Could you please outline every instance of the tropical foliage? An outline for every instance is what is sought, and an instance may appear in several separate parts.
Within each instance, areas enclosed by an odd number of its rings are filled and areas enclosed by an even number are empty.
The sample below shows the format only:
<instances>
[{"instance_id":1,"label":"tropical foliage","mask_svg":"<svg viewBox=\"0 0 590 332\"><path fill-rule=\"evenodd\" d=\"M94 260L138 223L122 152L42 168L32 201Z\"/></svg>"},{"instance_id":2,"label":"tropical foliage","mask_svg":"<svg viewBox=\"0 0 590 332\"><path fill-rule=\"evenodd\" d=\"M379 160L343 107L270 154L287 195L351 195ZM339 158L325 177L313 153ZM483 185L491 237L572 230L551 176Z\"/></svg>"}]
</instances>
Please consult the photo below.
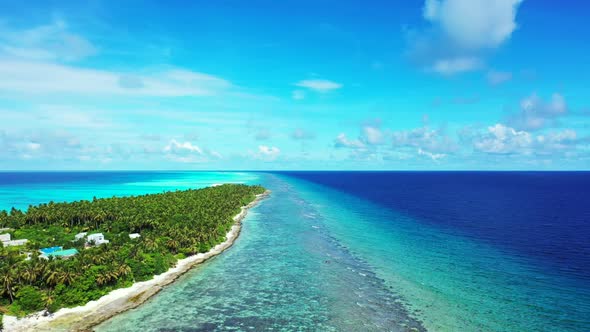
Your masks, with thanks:
<instances>
[{"instance_id":1,"label":"tropical foliage","mask_svg":"<svg viewBox=\"0 0 590 332\"><path fill-rule=\"evenodd\" d=\"M130 197L98 199L68 203L51 203L28 207L26 212L14 208L10 211L0 211L0 228L10 228L11 237L17 239L25 238L30 241L23 247L0 247L0 313L10 313L20 315L44 309L54 311L60 308L77 306L98 298L114 289L128 286L135 281L147 280L171 268L179 258L205 252L225 240L225 236L234 223L233 217L240 211L240 207L254 200L256 195L265 192L263 187L232 184L202 189L179 191ZM39 259L38 248L59 246L78 249L79 254L68 259ZM80 232L103 233L110 243L85 249L84 239L74 242L74 235ZM141 237L137 239L129 239L129 233L140 233ZM26 260L25 252L33 253L31 259Z\"/></svg>"}]
</instances>

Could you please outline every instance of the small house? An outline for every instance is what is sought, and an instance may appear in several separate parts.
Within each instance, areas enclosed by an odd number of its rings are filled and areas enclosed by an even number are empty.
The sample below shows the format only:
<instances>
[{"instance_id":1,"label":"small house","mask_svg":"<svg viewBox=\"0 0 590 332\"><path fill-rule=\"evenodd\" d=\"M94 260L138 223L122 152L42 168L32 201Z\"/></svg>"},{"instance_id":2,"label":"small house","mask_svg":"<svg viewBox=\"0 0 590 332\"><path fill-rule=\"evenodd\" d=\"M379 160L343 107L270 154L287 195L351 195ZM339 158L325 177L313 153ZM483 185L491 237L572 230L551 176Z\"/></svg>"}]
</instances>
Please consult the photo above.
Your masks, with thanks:
<instances>
[{"instance_id":1,"label":"small house","mask_svg":"<svg viewBox=\"0 0 590 332\"><path fill-rule=\"evenodd\" d=\"M6 242L11 241L11 235L7 233L8 234L0 234L0 242Z\"/></svg>"},{"instance_id":2,"label":"small house","mask_svg":"<svg viewBox=\"0 0 590 332\"><path fill-rule=\"evenodd\" d=\"M24 245L29 241L26 239L17 239L19 240L14 240L2 242L5 247L12 246L20 246Z\"/></svg>"},{"instance_id":3,"label":"small house","mask_svg":"<svg viewBox=\"0 0 590 332\"><path fill-rule=\"evenodd\" d=\"M101 233L95 233L97 234L92 234L87 236L87 243L90 244L94 243L95 245L99 245L108 243L110 242L109 240L105 240L104 235Z\"/></svg>"},{"instance_id":4,"label":"small house","mask_svg":"<svg viewBox=\"0 0 590 332\"><path fill-rule=\"evenodd\" d=\"M131 233L130 235L129 233L129 238L131 239L135 239L140 238L141 235L138 233Z\"/></svg>"},{"instance_id":5,"label":"small house","mask_svg":"<svg viewBox=\"0 0 590 332\"><path fill-rule=\"evenodd\" d=\"M86 237L87 233L85 232L81 232L83 233L79 233L75 235L75 240L73 241L78 241Z\"/></svg>"},{"instance_id":6,"label":"small house","mask_svg":"<svg viewBox=\"0 0 590 332\"><path fill-rule=\"evenodd\" d=\"M28 241L27 239L23 239L11 240L11 235L7 233L5 234L0 234L0 241L4 247L15 246L21 246L27 243Z\"/></svg>"}]
</instances>

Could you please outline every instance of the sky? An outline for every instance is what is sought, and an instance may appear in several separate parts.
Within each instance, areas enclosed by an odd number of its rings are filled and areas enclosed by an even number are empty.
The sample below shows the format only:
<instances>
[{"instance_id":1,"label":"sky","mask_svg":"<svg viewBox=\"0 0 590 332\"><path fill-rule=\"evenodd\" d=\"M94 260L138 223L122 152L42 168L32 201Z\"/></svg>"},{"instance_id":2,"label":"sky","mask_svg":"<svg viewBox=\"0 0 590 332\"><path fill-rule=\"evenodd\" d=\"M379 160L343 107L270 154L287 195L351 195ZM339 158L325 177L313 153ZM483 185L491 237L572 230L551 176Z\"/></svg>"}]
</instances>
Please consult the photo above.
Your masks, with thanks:
<instances>
[{"instance_id":1,"label":"sky","mask_svg":"<svg viewBox=\"0 0 590 332\"><path fill-rule=\"evenodd\" d=\"M0 170L234 170L590 170L590 37L585 20L590 10L588 2L539 0L291 1L16 1L0 0Z\"/></svg>"}]
</instances>

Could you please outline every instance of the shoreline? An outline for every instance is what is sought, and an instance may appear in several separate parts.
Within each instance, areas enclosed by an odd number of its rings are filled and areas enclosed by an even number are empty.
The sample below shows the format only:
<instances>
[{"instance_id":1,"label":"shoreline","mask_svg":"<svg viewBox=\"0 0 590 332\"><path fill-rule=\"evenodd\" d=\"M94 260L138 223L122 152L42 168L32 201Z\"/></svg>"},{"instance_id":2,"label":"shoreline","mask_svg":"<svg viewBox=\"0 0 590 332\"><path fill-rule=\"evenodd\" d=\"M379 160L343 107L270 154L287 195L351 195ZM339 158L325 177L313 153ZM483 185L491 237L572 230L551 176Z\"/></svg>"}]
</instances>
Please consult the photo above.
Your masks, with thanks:
<instances>
[{"instance_id":1,"label":"shoreline","mask_svg":"<svg viewBox=\"0 0 590 332\"><path fill-rule=\"evenodd\" d=\"M195 266L221 253L233 245L241 230L241 223L247 214L249 209L255 206L269 195L270 191L268 190L262 194L256 195L256 199L247 205L241 207L241 211L233 218L235 222L226 236L226 240L205 253L200 253L177 261L176 266L161 274L149 280L135 283L129 287L114 290L95 301L91 301L84 305L72 308L63 308L48 316L43 316L42 311L22 318L3 315L4 332L45 331L86 331L108 319L118 314L137 307L159 292L164 287L172 283L179 277L190 270Z\"/></svg>"}]
</instances>

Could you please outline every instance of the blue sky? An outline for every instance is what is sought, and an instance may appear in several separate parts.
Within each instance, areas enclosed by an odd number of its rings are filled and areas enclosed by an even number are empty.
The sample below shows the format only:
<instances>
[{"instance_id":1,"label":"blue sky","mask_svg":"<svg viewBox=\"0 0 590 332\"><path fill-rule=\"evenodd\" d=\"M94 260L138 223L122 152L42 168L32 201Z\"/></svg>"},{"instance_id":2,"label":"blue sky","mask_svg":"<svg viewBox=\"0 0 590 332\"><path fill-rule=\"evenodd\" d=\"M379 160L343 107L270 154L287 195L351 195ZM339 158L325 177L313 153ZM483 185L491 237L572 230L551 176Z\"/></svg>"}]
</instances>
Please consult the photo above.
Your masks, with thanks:
<instances>
[{"instance_id":1,"label":"blue sky","mask_svg":"<svg viewBox=\"0 0 590 332\"><path fill-rule=\"evenodd\" d=\"M590 40L584 20L590 6L579 1L562 4L554 1L508 0L342 1L158 1L92 1L83 4L71 1L0 1L0 170L44 169L348 169L403 170L494 169L589 169L590 163Z\"/></svg>"}]
</instances>

